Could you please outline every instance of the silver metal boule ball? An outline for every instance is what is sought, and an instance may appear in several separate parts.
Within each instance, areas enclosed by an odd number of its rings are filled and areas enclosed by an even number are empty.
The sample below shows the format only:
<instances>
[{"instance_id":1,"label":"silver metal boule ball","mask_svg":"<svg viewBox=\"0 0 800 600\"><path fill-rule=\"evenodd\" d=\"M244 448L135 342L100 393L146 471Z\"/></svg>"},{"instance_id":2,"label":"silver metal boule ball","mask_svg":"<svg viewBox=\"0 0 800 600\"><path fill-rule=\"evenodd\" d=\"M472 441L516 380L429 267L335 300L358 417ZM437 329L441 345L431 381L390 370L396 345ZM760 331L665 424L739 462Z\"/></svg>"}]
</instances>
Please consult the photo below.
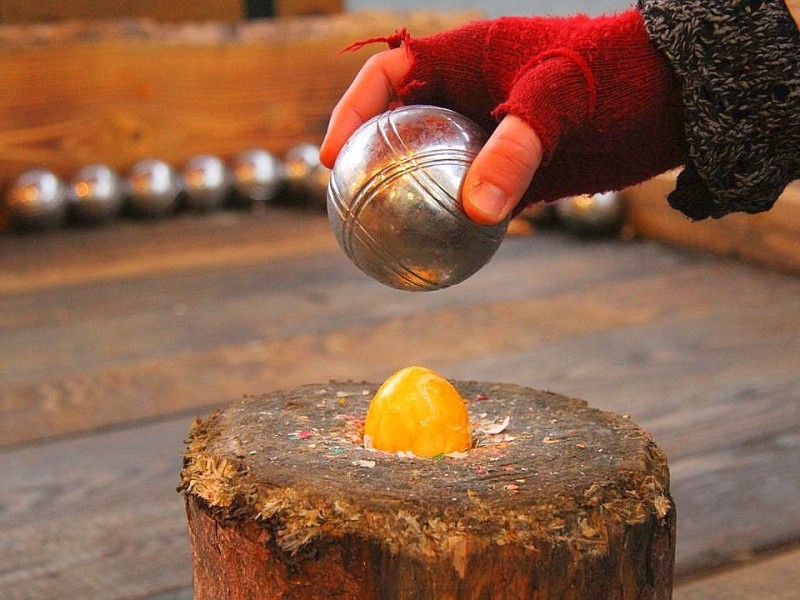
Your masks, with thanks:
<instances>
[{"instance_id":1,"label":"silver metal boule ball","mask_svg":"<svg viewBox=\"0 0 800 600\"><path fill-rule=\"evenodd\" d=\"M6 194L4 210L11 226L17 229L46 229L58 227L64 222L67 210L65 186L60 178L50 171L39 169L33 169L23 173L14 180Z\"/></svg>"},{"instance_id":2,"label":"silver metal boule ball","mask_svg":"<svg viewBox=\"0 0 800 600\"><path fill-rule=\"evenodd\" d=\"M302 143L290 149L284 157L284 167L288 191L293 195L303 197L308 203L324 205L327 193L327 189L331 173L329 169L320 162L320 147L310 143Z\"/></svg>"},{"instance_id":3,"label":"silver metal boule ball","mask_svg":"<svg viewBox=\"0 0 800 600\"><path fill-rule=\"evenodd\" d=\"M181 183L180 178L176 170L166 162L156 159L143 159L132 166L127 176L128 200L131 208L137 215L152 218L162 217L176 210L181 189Z\"/></svg>"},{"instance_id":4,"label":"silver metal boule ball","mask_svg":"<svg viewBox=\"0 0 800 600\"><path fill-rule=\"evenodd\" d=\"M328 215L339 244L356 266L377 280L391 287L413 291L436 290L457 284L474 274L492 258L505 236L509 220L494 226L477 225L464 211L459 198L463 177L486 139L486 135L475 123L450 110L428 106L406 106L381 114L362 125L344 145L332 170L327 197Z\"/></svg>"},{"instance_id":5,"label":"silver metal boule ball","mask_svg":"<svg viewBox=\"0 0 800 600\"><path fill-rule=\"evenodd\" d=\"M81 221L92 223L99 223L106 222L114 218L120 213L124 199L123 183L115 170L106 165L98 164L92 164L81 168L73 176L67 189L67 201L71 212Z\"/></svg>"},{"instance_id":6,"label":"silver metal boule ball","mask_svg":"<svg viewBox=\"0 0 800 600\"><path fill-rule=\"evenodd\" d=\"M610 236L617 235L624 226L626 218L626 207L621 195L616 192L606 192L604 193L579 195L562 199L555 203L555 210L559 219L564 225L566 229L578 235L587 236Z\"/></svg>"},{"instance_id":7,"label":"silver metal boule ball","mask_svg":"<svg viewBox=\"0 0 800 600\"><path fill-rule=\"evenodd\" d=\"M231 162L231 168L234 186L237 192L248 201L262 203L271 201L275 198L283 185L284 179L283 167L279 159L271 152L261 149L249 149L235 155Z\"/></svg>"},{"instance_id":8,"label":"silver metal boule ball","mask_svg":"<svg viewBox=\"0 0 800 600\"><path fill-rule=\"evenodd\" d=\"M221 159L212 155L198 155L189 159L182 167L181 174L183 189L186 195L185 202L189 209L197 211L209 211L217 209L225 203L231 191L231 179L227 167Z\"/></svg>"}]
</instances>

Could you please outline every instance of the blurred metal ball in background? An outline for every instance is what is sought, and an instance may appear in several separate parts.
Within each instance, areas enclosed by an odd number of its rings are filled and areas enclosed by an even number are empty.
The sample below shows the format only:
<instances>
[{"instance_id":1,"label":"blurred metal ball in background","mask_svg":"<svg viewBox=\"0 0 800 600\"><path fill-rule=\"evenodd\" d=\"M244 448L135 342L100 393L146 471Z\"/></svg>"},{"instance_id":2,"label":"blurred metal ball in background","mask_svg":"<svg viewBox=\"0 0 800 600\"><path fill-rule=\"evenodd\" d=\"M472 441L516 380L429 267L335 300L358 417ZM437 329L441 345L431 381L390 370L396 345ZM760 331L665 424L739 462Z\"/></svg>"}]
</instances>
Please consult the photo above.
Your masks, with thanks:
<instances>
[{"instance_id":1,"label":"blurred metal ball in background","mask_svg":"<svg viewBox=\"0 0 800 600\"><path fill-rule=\"evenodd\" d=\"M144 159L133 165L127 176L128 200L130 207L136 215L146 217L155 218L164 216L176 210L181 189L180 177L173 167L166 162L156 159Z\"/></svg>"},{"instance_id":2,"label":"blurred metal ball in background","mask_svg":"<svg viewBox=\"0 0 800 600\"><path fill-rule=\"evenodd\" d=\"M184 165L181 171L183 189L186 195L185 204L189 209L197 211L210 211L221 207L227 199L231 191L231 179L227 167L220 158L212 155L198 155L189 159Z\"/></svg>"},{"instance_id":3,"label":"blurred metal ball in background","mask_svg":"<svg viewBox=\"0 0 800 600\"><path fill-rule=\"evenodd\" d=\"M556 202L554 206L557 216L566 229L578 235L588 237L610 236L619 235L626 221L627 212L624 200L618 192L607 192L593 195L580 195L562 199Z\"/></svg>"},{"instance_id":4,"label":"blurred metal ball in background","mask_svg":"<svg viewBox=\"0 0 800 600\"><path fill-rule=\"evenodd\" d=\"M321 163L319 155L320 147L310 143L303 143L289 149L284 158L284 166L288 192L297 199L314 206L325 207L327 189L331 174L330 170Z\"/></svg>"},{"instance_id":5,"label":"blurred metal ball in background","mask_svg":"<svg viewBox=\"0 0 800 600\"><path fill-rule=\"evenodd\" d=\"M72 214L82 222L93 223L101 223L106 222L114 218L120 213L124 199L123 183L115 170L105 165L99 164L93 164L80 168L72 178L67 189L67 203Z\"/></svg>"},{"instance_id":6,"label":"blurred metal ball in background","mask_svg":"<svg viewBox=\"0 0 800 600\"><path fill-rule=\"evenodd\" d=\"M491 259L505 236L509 220L494 226L478 225L464 211L460 201L460 189L467 170L486 140L486 135L475 123L452 111L430 106L406 106L387 112L368 121L358 129L342 148L331 174L327 201L328 215L338 242L354 264L380 282L395 288L414 291L434 290L457 284L475 273Z\"/></svg>"},{"instance_id":7,"label":"blurred metal ball in background","mask_svg":"<svg viewBox=\"0 0 800 600\"><path fill-rule=\"evenodd\" d=\"M39 169L33 169L23 173L14 180L6 195L4 209L11 227L18 229L46 229L58 227L64 222L67 213L66 194L66 189L60 178L50 171Z\"/></svg>"},{"instance_id":8,"label":"blurred metal ball in background","mask_svg":"<svg viewBox=\"0 0 800 600\"><path fill-rule=\"evenodd\" d=\"M259 203L269 202L276 197L284 183L284 172L280 161L274 154L262 149L249 149L235 155L231 162L231 168L234 187L238 194L247 201Z\"/></svg>"}]
</instances>

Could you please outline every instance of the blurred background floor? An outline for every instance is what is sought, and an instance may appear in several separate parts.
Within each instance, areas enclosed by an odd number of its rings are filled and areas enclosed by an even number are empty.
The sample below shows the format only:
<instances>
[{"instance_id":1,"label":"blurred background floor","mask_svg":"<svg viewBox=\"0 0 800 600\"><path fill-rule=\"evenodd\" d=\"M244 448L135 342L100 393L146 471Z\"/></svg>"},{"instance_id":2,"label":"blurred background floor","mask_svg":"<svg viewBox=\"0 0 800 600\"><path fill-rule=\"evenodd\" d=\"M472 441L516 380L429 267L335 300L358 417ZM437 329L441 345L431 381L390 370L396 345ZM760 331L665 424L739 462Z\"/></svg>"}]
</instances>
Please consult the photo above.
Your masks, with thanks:
<instances>
[{"instance_id":1,"label":"blurred background floor","mask_svg":"<svg viewBox=\"0 0 800 600\"><path fill-rule=\"evenodd\" d=\"M190 599L191 565L181 497L177 493L183 439L193 418L247 394L336 379L381 381L399 367L420 363L453 378L512 382L583 398L593 406L628 415L651 432L670 458L673 494L678 509L677 598L797 598L800 531L800 282L796 276L647 240L581 240L555 230L507 239L495 259L472 279L449 290L416 294L384 288L356 270L337 247L324 214L275 208L258 215L232 211L203 216L183 215L157 222L121 221L99 229L68 229L41 235L0 236L0 588L5 599Z\"/></svg>"}]
</instances>

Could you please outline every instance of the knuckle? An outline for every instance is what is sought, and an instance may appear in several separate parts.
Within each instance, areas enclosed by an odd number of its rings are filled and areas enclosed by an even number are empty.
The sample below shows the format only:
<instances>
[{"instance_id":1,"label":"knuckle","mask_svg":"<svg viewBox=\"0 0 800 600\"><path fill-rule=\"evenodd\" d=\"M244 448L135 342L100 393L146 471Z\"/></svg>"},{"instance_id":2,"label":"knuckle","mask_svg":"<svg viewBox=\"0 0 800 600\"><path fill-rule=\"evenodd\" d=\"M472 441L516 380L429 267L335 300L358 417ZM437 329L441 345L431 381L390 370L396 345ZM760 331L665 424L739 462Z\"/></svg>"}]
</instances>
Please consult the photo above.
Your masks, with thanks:
<instances>
[{"instance_id":1,"label":"knuckle","mask_svg":"<svg viewBox=\"0 0 800 600\"><path fill-rule=\"evenodd\" d=\"M509 174L532 173L538 165L536 145L522 141L515 137L501 137L494 140L492 144L485 149L491 158L492 166L502 176L508 176Z\"/></svg>"},{"instance_id":2,"label":"knuckle","mask_svg":"<svg viewBox=\"0 0 800 600\"><path fill-rule=\"evenodd\" d=\"M497 154L498 158L502 160L515 170L534 170L538 164L539 147L534 136L526 135L501 133L497 138L493 146L493 151Z\"/></svg>"},{"instance_id":3,"label":"knuckle","mask_svg":"<svg viewBox=\"0 0 800 600\"><path fill-rule=\"evenodd\" d=\"M372 115L368 114L361 110L360 110L358 106L352 103L348 103L341 107L342 110L346 110L355 120L362 123L367 121Z\"/></svg>"},{"instance_id":4,"label":"knuckle","mask_svg":"<svg viewBox=\"0 0 800 600\"><path fill-rule=\"evenodd\" d=\"M386 51L382 52L379 52L368 57L364 64L363 69L370 71L383 71L386 60Z\"/></svg>"}]
</instances>

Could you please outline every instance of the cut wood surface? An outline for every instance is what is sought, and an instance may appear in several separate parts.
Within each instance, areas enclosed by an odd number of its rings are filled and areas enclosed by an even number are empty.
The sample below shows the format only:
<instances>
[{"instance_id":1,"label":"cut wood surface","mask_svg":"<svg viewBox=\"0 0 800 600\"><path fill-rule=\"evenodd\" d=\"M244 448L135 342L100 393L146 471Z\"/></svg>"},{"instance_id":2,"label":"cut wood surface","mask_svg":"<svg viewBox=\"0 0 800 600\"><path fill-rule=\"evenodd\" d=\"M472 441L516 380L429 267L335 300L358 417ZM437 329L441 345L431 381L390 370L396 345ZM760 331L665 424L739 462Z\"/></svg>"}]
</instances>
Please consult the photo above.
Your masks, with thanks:
<instances>
[{"instance_id":1,"label":"cut wood surface","mask_svg":"<svg viewBox=\"0 0 800 600\"><path fill-rule=\"evenodd\" d=\"M60 231L42 235L0 235L0 542L0 587L4 600L35 600L55 598L185 600L190 597L191 569L184 510L178 494L180 455L192 419L243 396L335 378L379 381L399 367L418 362L454 378L510 382L581 398L598 408L629 415L651 432L669 458L678 517L676 567L681 578L724 565L747 564L754 556L800 542L800 467L800 280L796 276L650 241L579 241L552 231L507 240L493 261L468 282L441 292L409 294L382 287L357 271L337 247L322 214L274 210L258 216L236 211L203 217L184 216L156 223L118 222L105 229Z\"/></svg>"},{"instance_id":2,"label":"cut wood surface","mask_svg":"<svg viewBox=\"0 0 800 600\"><path fill-rule=\"evenodd\" d=\"M581 400L510 384L456 380L454 384L472 415L473 446L458 456L418 459L371 451L364 447L360 423L380 382L323 382L246 398L193 425L182 471L193 556L196 600L237 600L272 597L323 600L336 598L427 600L431 598L518 600L583 600L593 595L610 600L668 600L672 597L675 522L666 457L649 435L628 418L590 408Z\"/></svg>"}]
</instances>

